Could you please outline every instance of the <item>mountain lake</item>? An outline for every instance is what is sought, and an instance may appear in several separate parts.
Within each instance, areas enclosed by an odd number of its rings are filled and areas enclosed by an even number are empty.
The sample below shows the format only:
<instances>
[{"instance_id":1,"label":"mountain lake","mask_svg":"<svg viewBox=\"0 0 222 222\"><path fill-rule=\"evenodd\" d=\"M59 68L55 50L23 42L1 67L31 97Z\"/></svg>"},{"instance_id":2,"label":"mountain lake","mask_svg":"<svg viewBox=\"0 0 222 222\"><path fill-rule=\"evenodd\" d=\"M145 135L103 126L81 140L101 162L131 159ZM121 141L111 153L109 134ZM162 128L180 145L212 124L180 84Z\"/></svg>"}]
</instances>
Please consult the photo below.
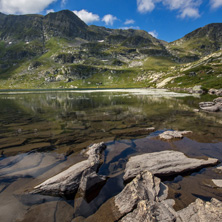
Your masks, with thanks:
<instances>
[{"instance_id":1,"label":"mountain lake","mask_svg":"<svg viewBox=\"0 0 222 222\"><path fill-rule=\"evenodd\" d=\"M109 199L121 192L124 187L123 174L128 158L139 154L170 150L180 151L189 157L201 158L208 157L216 158L222 161L222 113L197 112L199 101L212 101L214 97L209 95L201 96L180 93L176 93L161 89L128 89L76 90L20 91L0 92L0 222L19 221L33 222L38 221L70 221L78 217L83 219L95 214L98 209ZM31 193L34 187L51 177L61 172L74 164L84 160L81 151L89 145L103 141L107 146L104 155L104 161L97 174L108 176L106 182L83 198L77 194L69 197L40 195ZM212 179L222 179L222 173L217 170L215 165L192 172L162 179L169 188L168 197L174 199L176 203L174 209L179 210L187 206L197 198L208 200L214 197L222 201L222 189L213 185ZM193 132L180 139L167 141L159 139L158 135L167 130L188 130ZM154 132L146 132L148 127L155 127Z\"/></svg>"}]
</instances>

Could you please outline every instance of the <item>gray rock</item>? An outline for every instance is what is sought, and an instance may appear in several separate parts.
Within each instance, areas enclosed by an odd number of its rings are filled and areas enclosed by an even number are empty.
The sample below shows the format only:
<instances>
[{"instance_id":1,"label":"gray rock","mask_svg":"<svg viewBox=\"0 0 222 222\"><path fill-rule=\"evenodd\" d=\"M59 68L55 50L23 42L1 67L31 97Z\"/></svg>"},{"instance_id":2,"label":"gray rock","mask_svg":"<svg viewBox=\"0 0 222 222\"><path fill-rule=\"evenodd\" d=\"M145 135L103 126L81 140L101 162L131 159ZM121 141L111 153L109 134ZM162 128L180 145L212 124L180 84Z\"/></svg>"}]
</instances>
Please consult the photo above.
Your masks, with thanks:
<instances>
[{"instance_id":1,"label":"gray rock","mask_svg":"<svg viewBox=\"0 0 222 222\"><path fill-rule=\"evenodd\" d=\"M144 200L139 202L136 209L132 212L128 214L120 220L122 221L120 222L150 222L154 221L163 222L171 222L175 221L179 222L181 220L177 219L177 213L173 210L172 206L169 206L167 201L157 202Z\"/></svg>"},{"instance_id":2,"label":"gray rock","mask_svg":"<svg viewBox=\"0 0 222 222\"><path fill-rule=\"evenodd\" d=\"M199 105L201 108L207 107L211 107L215 105L217 103L213 102L200 102Z\"/></svg>"},{"instance_id":3,"label":"gray rock","mask_svg":"<svg viewBox=\"0 0 222 222\"><path fill-rule=\"evenodd\" d=\"M220 179L214 179L212 180L214 184L218 187L222 188L222 180Z\"/></svg>"},{"instance_id":4,"label":"gray rock","mask_svg":"<svg viewBox=\"0 0 222 222\"><path fill-rule=\"evenodd\" d=\"M193 203L192 203L186 208L182 210L177 212L178 214L178 218L177 222L179 220L183 222L212 222L210 221L217 222L221 222L222 220L222 202L216 199L212 198L210 202L206 202L202 200L198 199Z\"/></svg>"},{"instance_id":5,"label":"gray rock","mask_svg":"<svg viewBox=\"0 0 222 222\"><path fill-rule=\"evenodd\" d=\"M168 140L171 139L178 138L182 139L184 134L193 133L190 131L166 131L164 132L158 136L162 139Z\"/></svg>"},{"instance_id":6,"label":"gray rock","mask_svg":"<svg viewBox=\"0 0 222 222\"><path fill-rule=\"evenodd\" d=\"M214 88L208 90L208 94L212 95L216 95L217 89L212 89Z\"/></svg>"},{"instance_id":7,"label":"gray rock","mask_svg":"<svg viewBox=\"0 0 222 222\"><path fill-rule=\"evenodd\" d=\"M132 211L137 205L141 200L154 201L158 202L167 198L168 192L168 187L162 183L161 182L159 178L153 176L150 172L146 171L138 174L133 180L133 181L126 185L122 192L115 197L115 205L118 209L122 216Z\"/></svg>"},{"instance_id":8,"label":"gray rock","mask_svg":"<svg viewBox=\"0 0 222 222\"><path fill-rule=\"evenodd\" d=\"M222 172L222 166L220 166L215 168L218 170L221 170Z\"/></svg>"},{"instance_id":9,"label":"gray rock","mask_svg":"<svg viewBox=\"0 0 222 222\"><path fill-rule=\"evenodd\" d=\"M219 97L215 99L212 101L215 103L222 103L222 97Z\"/></svg>"},{"instance_id":10,"label":"gray rock","mask_svg":"<svg viewBox=\"0 0 222 222\"><path fill-rule=\"evenodd\" d=\"M203 102L199 103L200 110L201 109L205 111L214 112L222 111L222 98L220 97L215 99L214 98L213 102Z\"/></svg>"},{"instance_id":11,"label":"gray rock","mask_svg":"<svg viewBox=\"0 0 222 222\"><path fill-rule=\"evenodd\" d=\"M52 195L69 195L75 193L78 189L81 183L81 190L86 191L83 189L89 189L93 186L99 181L103 180L104 178L97 175L96 172L100 164L101 152L105 149L106 145L103 143L99 143L91 146L86 150L85 155L89 158L86 160L75 164L66 170L58 174L42 183L34 188L34 193L40 193Z\"/></svg>"},{"instance_id":12,"label":"gray rock","mask_svg":"<svg viewBox=\"0 0 222 222\"><path fill-rule=\"evenodd\" d=\"M193 87L190 91L190 93L199 94L203 94L204 92L204 90L203 90L201 85L197 85Z\"/></svg>"},{"instance_id":13,"label":"gray rock","mask_svg":"<svg viewBox=\"0 0 222 222\"><path fill-rule=\"evenodd\" d=\"M96 173L94 169L88 168L90 169L87 169L83 172L80 183L79 188L81 192L84 192L88 190L94 186L95 185L105 181L106 179L106 177L105 176L101 176Z\"/></svg>"},{"instance_id":14,"label":"gray rock","mask_svg":"<svg viewBox=\"0 0 222 222\"><path fill-rule=\"evenodd\" d=\"M218 159L208 158L208 160L191 158L186 157L183 153L176 151L160 151L162 152L157 152L139 155L138 156L130 157L130 158L126 165L125 172L124 176L123 177L124 180L128 180L136 177L136 175L142 172L147 170L154 174L154 175L165 176L175 175L181 173L194 170L203 167L211 165L214 165L218 163Z\"/></svg>"}]
</instances>

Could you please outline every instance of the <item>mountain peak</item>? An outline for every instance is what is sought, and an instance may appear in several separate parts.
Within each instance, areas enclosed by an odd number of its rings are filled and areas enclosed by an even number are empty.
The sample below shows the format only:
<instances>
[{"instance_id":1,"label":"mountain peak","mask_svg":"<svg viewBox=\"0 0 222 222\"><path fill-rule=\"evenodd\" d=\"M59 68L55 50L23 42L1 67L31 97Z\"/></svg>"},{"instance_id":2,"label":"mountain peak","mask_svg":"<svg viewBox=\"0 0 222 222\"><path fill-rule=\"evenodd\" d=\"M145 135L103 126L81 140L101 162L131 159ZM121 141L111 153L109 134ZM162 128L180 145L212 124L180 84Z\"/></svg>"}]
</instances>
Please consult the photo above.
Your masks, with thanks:
<instances>
[{"instance_id":1,"label":"mountain peak","mask_svg":"<svg viewBox=\"0 0 222 222\"><path fill-rule=\"evenodd\" d=\"M84 37L84 36L87 31L88 26L77 16L71 11L67 10L63 10L61 11L47 14L44 18L43 22L45 31L51 36L56 36L75 37Z\"/></svg>"}]
</instances>

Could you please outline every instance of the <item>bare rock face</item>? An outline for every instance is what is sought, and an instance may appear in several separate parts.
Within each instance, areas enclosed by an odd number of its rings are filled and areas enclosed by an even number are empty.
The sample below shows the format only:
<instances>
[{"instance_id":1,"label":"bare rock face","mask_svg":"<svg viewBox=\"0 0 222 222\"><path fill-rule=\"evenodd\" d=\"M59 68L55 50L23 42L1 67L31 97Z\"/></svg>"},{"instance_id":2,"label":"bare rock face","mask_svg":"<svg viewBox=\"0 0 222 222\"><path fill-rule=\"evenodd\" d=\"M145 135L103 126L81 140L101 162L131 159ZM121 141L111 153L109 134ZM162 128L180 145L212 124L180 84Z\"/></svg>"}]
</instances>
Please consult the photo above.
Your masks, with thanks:
<instances>
[{"instance_id":1,"label":"bare rock face","mask_svg":"<svg viewBox=\"0 0 222 222\"><path fill-rule=\"evenodd\" d=\"M92 145L88 148L85 154L88 158L87 160L75 164L66 170L58 174L47 180L41 184L35 187L34 193L39 193L51 195L69 195L75 193L79 187L84 191L89 189L97 183L105 179L104 177L100 177L96 172L100 164L101 154L106 147L105 143L100 143Z\"/></svg>"},{"instance_id":2,"label":"bare rock face","mask_svg":"<svg viewBox=\"0 0 222 222\"><path fill-rule=\"evenodd\" d=\"M142 172L136 176L133 181L126 185L122 192L115 197L115 205L118 209L120 213L122 216L132 211L137 205L141 200L154 201L158 202L167 198L168 193L168 189L167 186L162 183L161 182L159 178L153 176L150 172L146 171Z\"/></svg>"},{"instance_id":3,"label":"bare rock face","mask_svg":"<svg viewBox=\"0 0 222 222\"><path fill-rule=\"evenodd\" d=\"M150 222L154 221L163 222L171 222L175 221L179 222L179 220L177 220L177 215L175 211L173 210L172 206L168 205L168 201L164 201L160 202L150 201L144 200L139 202L136 209L132 212L128 214L120 220L122 221L120 222L145 222L143 221Z\"/></svg>"},{"instance_id":4,"label":"bare rock face","mask_svg":"<svg viewBox=\"0 0 222 222\"><path fill-rule=\"evenodd\" d=\"M159 135L159 136L161 139L168 140L176 138L182 139L184 134L188 134L193 132L190 131L166 131Z\"/></svg>"},{"instance_id":5,"label":"bare rock face","mask_svg":"<svg viewBox=\"0 0 222 222\"><path fill-rule=\"evenodd\" d=\"M211 201L212 202L206 202L202 200L198 199L193 203L192 203L186 208L182 210L177 212L178 214L178 218L183 222L221 222L222 220L222 202L216 199L212 198Z\"/></svg>"},{"instance_id":6,"label":"bare rock face","mask_svg":"<svg viewBox=\"0 0 222 222\"><path fill-rule=\"evenodd\" d=\"M190 171L203 167L211 165L214 165L218 163L218 160L213 158L208 158L208 160L191 158L186 157L183 153L176 151L160 151L162 152L157 152L139 155L138 156L130 157L130 158L126 165L125 172L123 178L125 181L134 178L140 173L147 170L148 171L157 176L168 176Z\"/></svg>"},{"instance_id":7,"label":"bare rock face","mask_svg":"<svg viewBox=\"0 0 222 222\"><path fill-rule=\"evenodd\" d=\"M214 112L222 111L222 97L219 97L215 99L214 98L213 102L203 102L199 103L200 110L201 109L205 111Z\"/></svg>"}]
</instances>

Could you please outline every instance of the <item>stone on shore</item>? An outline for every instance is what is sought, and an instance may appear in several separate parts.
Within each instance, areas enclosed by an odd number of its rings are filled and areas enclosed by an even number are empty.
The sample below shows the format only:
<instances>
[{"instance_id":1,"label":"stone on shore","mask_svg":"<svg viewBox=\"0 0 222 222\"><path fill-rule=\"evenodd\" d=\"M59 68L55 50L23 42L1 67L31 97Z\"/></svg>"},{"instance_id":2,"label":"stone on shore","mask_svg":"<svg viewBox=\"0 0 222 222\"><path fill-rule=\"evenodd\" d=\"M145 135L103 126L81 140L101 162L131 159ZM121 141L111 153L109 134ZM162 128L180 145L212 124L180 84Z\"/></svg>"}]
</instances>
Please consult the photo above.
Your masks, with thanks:
<instances>
[{"instance_id":1,"label":"stone on shore","mask_svg":"<svg viewBox=\"0 0 222 222\"><path fill-rule=\"evenodd\" d=\"M200 109L201 109L205 111L214 112L222 111L222 97L219 97L215 99L214 98L213 102L200 102L199 105Z\"/></svg>"},{"instance_id":2,"label":"stone on shore","mask_svg":"<svg viewBox=\"0 0 222 222\"><path fill-rule=\"evenodd\" d=\"M129 158L129 160L126 165L125 172L123 178L125 181L134 178L140 173L144 171L149 171L153 174L159 176L169 176L174 175L185 172L193 171L193 170L202 168L206 166L218 164L218 160L213 158L209 158L206 160L202 159L190 158L186 157L183 153L176 151L172 151L168 150L170 151L165 151L150 153L134 156Z\"/></svg>"},{"instance_id":3,"label":"stone on shore","mask_svg":"<svg viewBox=\"0 0 222 222\"><path fill-rule=\"evenodd\" d=\"M79 187L85 192L85 189L89 189L97 183L105 179L104 177L97 175L97 171L100 164L101 154L104 149L107 146L103 143L99 143L91 146L86 150L85 155L89 158L86 160L75 164L66 170L56 175L35 187L33 193L40 193L50 195L70 195L76 193Z\"/></svg>"},{"instance_id":4,"label":"stone on shore","mask_svg":"<svg viewBox=\"0 0 222 222\"><path fill-rule=\"evenodd\" d=\"M162 139L167 140L168 140L176 138L182 139L184 134L188 134L193 132L189 131L166 131L162 133L158 136Z\"/></svg>"}]
</instances>

